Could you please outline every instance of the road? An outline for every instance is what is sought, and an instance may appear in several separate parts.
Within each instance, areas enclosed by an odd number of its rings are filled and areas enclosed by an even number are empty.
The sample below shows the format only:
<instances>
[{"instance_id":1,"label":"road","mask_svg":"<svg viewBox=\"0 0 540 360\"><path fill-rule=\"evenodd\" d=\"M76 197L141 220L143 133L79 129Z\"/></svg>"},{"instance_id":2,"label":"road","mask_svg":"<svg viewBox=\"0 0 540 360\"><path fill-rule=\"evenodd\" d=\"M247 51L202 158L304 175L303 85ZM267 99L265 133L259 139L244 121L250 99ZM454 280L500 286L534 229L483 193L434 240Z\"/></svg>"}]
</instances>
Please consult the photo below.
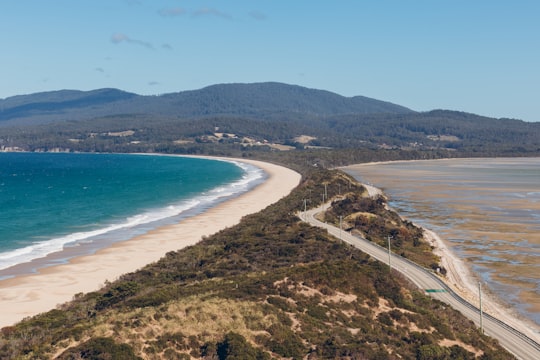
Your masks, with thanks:
<instances>
[{"instance_id":1,"label":"road","mask_svg":"<svg viewBox=\"0 0 540 360\"><path fill-rule=\"evenodd\" d=\"M326 229L329 233L337 238L354 246L378 260L391 265L392 270L397 270L432 297L448 304L473 321L480 327L480 321L485 334L498 340L500 344L517 358L523 360L540 359L540 345L525 335L499 320L487 314L480 315L480 311L475 305L471 304L450 289L436 274L413 263L399 256L393 254L389 256L388 250L360 237L351 235L337 227L322 222L314 218L316 214L323 211L328 204L297 214L300 218L314 226Z\"/></svg>"}]
</instances>

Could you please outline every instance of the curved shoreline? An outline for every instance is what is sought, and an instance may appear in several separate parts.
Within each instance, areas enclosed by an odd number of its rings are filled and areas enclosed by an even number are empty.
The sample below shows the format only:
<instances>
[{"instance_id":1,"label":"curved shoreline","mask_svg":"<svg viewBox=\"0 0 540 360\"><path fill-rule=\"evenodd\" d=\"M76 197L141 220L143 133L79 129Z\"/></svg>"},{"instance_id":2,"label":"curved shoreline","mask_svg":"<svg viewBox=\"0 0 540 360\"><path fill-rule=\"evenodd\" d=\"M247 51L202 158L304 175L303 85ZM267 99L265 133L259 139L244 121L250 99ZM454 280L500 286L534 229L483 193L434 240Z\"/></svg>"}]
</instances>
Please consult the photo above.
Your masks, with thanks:
<instances>
[{"instance_id":1,"label":"curved shoreline","mask_svg":"<svg viewBox=\"0 0 540 360\"><path fill-rule=\"evenodd\" d=\"M22 241L23 245L15 249L3 250L0 254L0 281L18 276L35 274L38 269L65 263L73 258L92 254L115 243L131 239L155 229L180 222L187 218L200 214L224 201L237 197L249 191L266 180L267 175L261 168L231 160L205 159L182 156L179 163L192 174L191 165L184 164L184 160L192 159L205 168L213 168L213 164L222 163L234 168L240 177L225 182L206 170L208 176L221 184L187 197L183 195L178 197L174 191L184 188L183 182L169 193L157 197L161 202L137 209L137 200L132 207L129 203L122 214L111 214L106 218L91 222L68 227L66 233L48 234L42 228L32 242ZM110 154L112 156L158 158L167 158L174 162L180 157L176 155L132 154ZM92 206L92 213L101 207L99 198L86 198ZM68 154L69 157L74 156L77 161L77 156L104 156L108 159L108 154ZM144 188L137 187L138 192L154 198L152 191L140 191ZM73 216L87 218L88 214L73 212ZM47 213L59 205L48 205ZM13 236L5 237L17 239L17 228ZM187 176L180 169L179 177ZM49 222L36 216L42 222ZM130 199L125 196L121 199ZM152 162L161 160L153 159ZM48 215L44 214L46 220ZM62 209L57 210L62 213Z\"/></svg>"},{"instance_id":2,"label":"curved shoreline","mask_svg":"<svg viewBox=\"0 0 540 360\"><path fill-rule=\"evenodd\" d=\"M466 300L473 304L479 304L478 280L472 275L471 271L459 257L451 251L445 242L438 234L424 226L416 225L424 230L424 239L433 246L434 253L441 258L441 264L447 271L446 276L442 278L448 286ZM485 312L495 317L525 334L537 342L540 342L540 331L534 322L526 318L508 304L494 294L484 289L482 291L482 305ZM340 168L342 171L347 168L358 168L369 165L380 165L392 163L402 163L419 161L423 160L401 160L397 161L372 162L370 163L352 165ZM362 184L367 187L370 193L384 195L383 190L376 187L371 184ZM454 160L456 159L439 159L436 161Z\"/></svg>"},{"instance_id":3,"label":"curved shoreline","mask_svg":"<svg viewBox=\"0 0 540 360\"><path fill-rule=\"evenodd\" d=\"M126 241L116 243L93 254L73 258L65 264L56 265L38 270L37 274L19 276L0 281L0 327L11 325L25 318L54 308L58 305L72 299L75 294L97 290L107 281L113 281L123 274L137 270L150 263L157 261L168 252L175 251L199 242L202 237L212 235L220 230L238 223L243 216L257 212L287 195L299 184L301 175L287 168L264 162L234 158L212 157L201 157L210 159L234 161L251 164L262 169L268 176L267 180L244 194L219 204L201 214L185 219L179 223L158 228L145 234Z\"/></svg>"}]
</instances>

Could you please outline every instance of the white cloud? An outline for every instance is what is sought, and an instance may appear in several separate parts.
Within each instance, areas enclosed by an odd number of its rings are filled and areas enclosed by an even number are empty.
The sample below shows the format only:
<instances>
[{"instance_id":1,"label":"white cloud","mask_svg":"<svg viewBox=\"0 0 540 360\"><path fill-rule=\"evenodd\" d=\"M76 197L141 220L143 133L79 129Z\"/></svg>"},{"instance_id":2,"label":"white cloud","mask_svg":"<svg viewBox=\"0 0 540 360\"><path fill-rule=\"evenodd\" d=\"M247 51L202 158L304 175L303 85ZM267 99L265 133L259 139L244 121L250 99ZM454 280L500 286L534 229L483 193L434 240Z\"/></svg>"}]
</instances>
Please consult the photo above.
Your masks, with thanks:
<instances>
[{"instance_id":1,"label":"white cloud","mask_svg":"<svg viewBox=\"0 0 540 360\"><path fill-rule=\"evenodd\" d=\"M161 16L168 17L173 17L185 15L187 12L186 10L182 8L177 7L175 8L167 8L163 9L158 12Z\"/></svg>"},{"instance_id":2,"label":"white cloud","mask_svg":"<svg viewBox=\"0 0 540 360\"><path fill-rule=\"evenodd\" d=\"M116 44L120 43L124 41L128 41L129 40L129 36L128 38L127 35L120 33L116 33L111 36L111 41Z\"/></svg>"},{"instance_id":3,"label":"white cloud","mask_svg":"<svg viewBox=\"0 0 540 360\"><path fill-rule=\"evenodd\" d=\"M192 15L193 17L208 16L213 16L220 17L226 19L232 19L232 17L228 14L216 9L212 8L201 8L201 9L193 11Z\"/></svg>"},{"instance_id":4,"label":"white cloud","mask_svg":"<svg viewBox=\"0 0 540 360\"><path fill-rule=\"evenodd\" d=\"M125 34L121 33L116 33L111 36L111 41L115 44L119 44L124 42L132 44L139 45L145 47L149 49L153 49L154 47L151 43L144 41L136 39L131 38Z\"/></svg>"}]
</instances>

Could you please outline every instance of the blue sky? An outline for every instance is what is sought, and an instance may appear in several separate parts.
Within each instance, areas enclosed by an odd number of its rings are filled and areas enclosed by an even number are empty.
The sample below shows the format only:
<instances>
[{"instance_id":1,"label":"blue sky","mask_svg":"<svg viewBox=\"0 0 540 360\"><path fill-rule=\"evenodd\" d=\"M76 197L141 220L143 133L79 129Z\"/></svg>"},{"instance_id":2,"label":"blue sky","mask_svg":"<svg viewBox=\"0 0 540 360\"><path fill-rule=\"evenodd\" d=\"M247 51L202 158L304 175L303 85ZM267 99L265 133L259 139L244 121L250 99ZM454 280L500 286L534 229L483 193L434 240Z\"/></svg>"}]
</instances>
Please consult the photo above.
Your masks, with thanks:
<instances>
[{"instance_id":1,"label":"blue sky","mask_svg":"<svg viewBox=\"0 0 540 360\"><path fill-rule=\"evenodd\" d=\"M346 96L361 95L392 102L420 111L448 109L470 112L486 116L514 118L540 122L540 1L534 0L327 0L215 0L2 0L0 4L0 98L43 91L66 89L88 90L106 87L112 87L140 94L157 94L197 89L219 83L276 81L331 91Z\"/></svg>"}]
</instances>

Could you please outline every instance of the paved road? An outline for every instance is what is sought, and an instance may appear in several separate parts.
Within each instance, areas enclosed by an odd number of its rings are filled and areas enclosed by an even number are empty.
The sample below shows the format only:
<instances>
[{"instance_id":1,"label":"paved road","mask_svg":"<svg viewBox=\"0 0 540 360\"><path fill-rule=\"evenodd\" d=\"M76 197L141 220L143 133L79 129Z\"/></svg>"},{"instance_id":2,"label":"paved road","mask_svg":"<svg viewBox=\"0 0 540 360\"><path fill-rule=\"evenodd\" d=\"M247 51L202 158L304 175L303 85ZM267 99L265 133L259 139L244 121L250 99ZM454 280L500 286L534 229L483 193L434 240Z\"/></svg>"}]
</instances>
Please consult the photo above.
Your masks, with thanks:
<instances>
[{"instance_id":1,"label":"paved road","mask_svg":"<svg viewBox=\"0 0 540 360\"><path fill-rule=\"evenodd\" d=\"M420 288L426 290L429 295L448 304L459 311L480 326L480 310L475 306L471 304L452 291L437 275L399 256L392 255L390 258L387 250L364 239L350 234L334 226L321 222L314 215L324 210L322 205L320 207L299 213L299 217L312 225L326 229L332 235L354 246L378 260L386 263L390 263L393 270L397 270L404 275ZM523 360L540 359L540 345L520 332L491 316L485 314L482 318L482 324L485 334L497 339L499 343L518 358Z\"/></svg>"}]
</instances>

